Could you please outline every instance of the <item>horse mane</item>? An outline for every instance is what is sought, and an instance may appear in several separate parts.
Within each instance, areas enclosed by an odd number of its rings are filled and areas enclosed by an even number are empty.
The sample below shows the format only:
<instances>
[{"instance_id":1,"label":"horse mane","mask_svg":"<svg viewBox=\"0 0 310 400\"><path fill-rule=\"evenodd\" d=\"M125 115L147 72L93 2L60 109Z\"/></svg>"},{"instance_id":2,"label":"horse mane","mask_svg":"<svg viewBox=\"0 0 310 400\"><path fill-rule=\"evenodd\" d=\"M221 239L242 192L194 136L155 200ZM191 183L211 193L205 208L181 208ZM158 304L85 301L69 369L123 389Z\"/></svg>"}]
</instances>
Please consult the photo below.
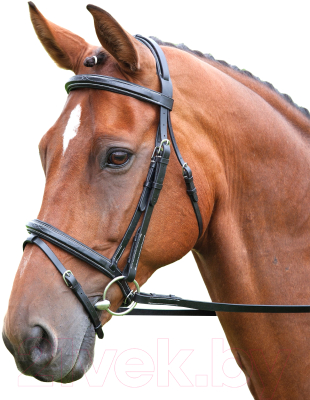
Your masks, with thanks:
<instances>
[{"instance_id":1,"label":"horse mane","mask_svg":"<svg viewBox=\"0 0 310 400\"><path fill-rule=\"evenodd\" d=\"M283 98L287 102L298 110L305 116L310 120L310 114L307 108L298 106L292 99L289 95L280 92L270 83L266 81L263 81L248 71L243 69L239 69L237 66L228 64L226 61L221 60L217 60L210 54L204 54L201 52L196 50L192 50L182 43L177 45L169 42L164 42L159 39L155 37L151 36L151 38L159 44L159 45L173 47L192 54L197 57L203 58L207 61L209 61L213 64L217 64L225 67L237 72L250 78L264 85Z\"/></svg>"}]
</instances>

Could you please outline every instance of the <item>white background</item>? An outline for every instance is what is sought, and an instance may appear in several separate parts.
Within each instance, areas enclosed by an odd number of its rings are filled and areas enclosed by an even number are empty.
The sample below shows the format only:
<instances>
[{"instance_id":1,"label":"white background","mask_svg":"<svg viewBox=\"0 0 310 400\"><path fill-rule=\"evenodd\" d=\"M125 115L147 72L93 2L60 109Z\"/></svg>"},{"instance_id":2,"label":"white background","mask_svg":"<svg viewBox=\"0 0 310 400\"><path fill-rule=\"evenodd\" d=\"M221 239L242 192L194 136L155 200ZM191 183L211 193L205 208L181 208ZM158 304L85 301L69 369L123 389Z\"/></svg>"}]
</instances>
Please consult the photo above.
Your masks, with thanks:
<instances>
[{"instance_id":1,"label":"white background","mask_svg":"<svg viewBox=\"0 0 310 400\"><path fill-rule=\"evenodd\" d=\"M112 320L104 329L106 339L97 342L95 364L97 370L103 357L103 362L97 374L93 371L72 386L56 384L44 385L32 378L20 376L13 359L1 341L1 392L9 391L11 396L55 398L55 396L74 396L77 400L91 396L136 398L142 396L152 399L184 395L199 399L251 399L246 385L236 388L246 382L242 375L232 380L239 372L233 361L224 361L231 356L227 351L223 356L217 338L223 339L224 347L229 348L217 318L177 317L125 317ZM309 91L309 10L306 1L182 1L123 1L99 0L96 4L111 13L129 33L156 36L165 41L181 43L248 70L263 80L268 80L279 90L290 95L297 104L310 108ZM26 235L24 226L27 221L36 217L39 210L44 186L44 178L39 159L37 146L41 137L59 116L66 99L64 84L73 73L56 68L37 39L29 19L27 1L16 0L3 2L1 6L1 148L0 166L1 176L1 320L5 314L13 280L22 252L22 243ZM161 270L145 285L144 290L162 293L172 293L187 298L209 300L208 296L192 257L188 255L182 260ZM37 0L36 5L48 19L80 35L93 44L98 43L93 26L92 18L85 7L87 2L79 0ZM141 388L129 388L116 376L125 371L120 358L115 370L115 359L123 352L133 348L140 349L130 353L138 357L142 350L149 354L143 362L154 361L154 372L149 374L152 379ZM157 355L157 341L160 337L169 339L171 360L180 350L193 349L182 369L193 386L184 387L189 382L179 369L177 380L170 376L169 387L160 386L157 381L158 364ZM105 381L104 364L115 350L116 356ZM188 271L187 280L174 280L176 271ZM199 388L207 381L197 375L208 375L208 386ZM132 379L132 383L141 382L143 378ZM161 370L158 378L165 376L165 371ZM160 347L161 356L166 352ZM212 348L214 357L212 366Z\"/></svg>"}]
</instances>

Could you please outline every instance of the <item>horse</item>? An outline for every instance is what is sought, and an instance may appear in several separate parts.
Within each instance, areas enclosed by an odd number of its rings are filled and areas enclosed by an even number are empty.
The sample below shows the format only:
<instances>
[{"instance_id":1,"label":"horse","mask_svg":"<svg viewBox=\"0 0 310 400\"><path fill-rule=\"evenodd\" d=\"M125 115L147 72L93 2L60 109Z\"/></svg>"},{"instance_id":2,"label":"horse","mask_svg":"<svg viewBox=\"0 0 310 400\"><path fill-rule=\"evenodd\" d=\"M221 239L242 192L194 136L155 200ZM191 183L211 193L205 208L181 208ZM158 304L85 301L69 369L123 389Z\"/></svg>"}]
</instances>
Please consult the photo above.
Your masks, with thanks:
<instances>
[{"instance_id":1,"label":"horse","mask_svg":"<svg viewBox=\"0 0 310 400\"><path fill-rule=\"evenodd\" d=\"M203 226L200 234L195 214L184 188L184 182L176 155L172 152L163 187L150 224L138 266L136 279L142 286L155 271L192 251L203 279L213 301L218 302L264 304L308 304L309 289L306 283L309 272L308 240L309 214L309 114L272 88L249 75L203 55L162 43L161 47L167 60L173 84L174 103L171 118L178 146L194 174ZM159 117L158 106L112 92L85 88L71 92L60 116L53 127L43 136L39 146L46 183L39 219L74 237L102 255L111 258L123 237L140 197L152 154ZM37 246L27 243L14 283L4 324L3 339L8 349L14 356L18 369L41 380L67 383L81 378L91 364L91 358L85 357L85 351L71 355L71 344L61 344L58 338L72 337L74 347L94 354L95 330L81 304L69 291L53 265ZM238 364L246 376L251 393L255 399L280 399L307 398L309 369L307 336L310 321L306 314L248 314L219 312L218 316ZM154 57L146 47L128 33L105 11L95 6L89 6L101 48L88 44L80 37L46 20L34 4L29 2L31 19L39 39L56 64L77 74L97 74L125 80L159 92L160 88ZM68 270L72 270L92 303L96 303L111 280L87 264L56 246L49 245ZM125 299L119 285L112 285L108 293L111 310L117 311ZM129 253L127 248L119 262L120 269L124 269ZM102 326L111 319L111 315L104 310L100 316Z\"/></svg>"}]
</instances>

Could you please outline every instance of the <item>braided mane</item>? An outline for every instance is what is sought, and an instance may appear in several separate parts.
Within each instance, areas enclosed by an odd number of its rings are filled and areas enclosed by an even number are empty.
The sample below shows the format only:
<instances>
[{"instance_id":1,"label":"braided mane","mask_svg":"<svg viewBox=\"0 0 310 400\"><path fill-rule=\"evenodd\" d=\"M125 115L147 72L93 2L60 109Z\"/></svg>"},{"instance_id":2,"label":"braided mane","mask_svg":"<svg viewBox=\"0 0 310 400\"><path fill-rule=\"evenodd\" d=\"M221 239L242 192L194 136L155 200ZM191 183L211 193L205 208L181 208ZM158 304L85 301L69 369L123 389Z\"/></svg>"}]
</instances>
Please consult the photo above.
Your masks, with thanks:
<instances>
[{"instance_id":1,"label":"braided mane","mask_svg":"<svg viewBox=\"0 0 310 400\"><path fill-rule=\"evenodd\" d=\"M201 52L196 50L192 50L182 43L177 45L169 42L164 42L159 39L152 36L150 37L160 45L172 47L185 51L194 55L201 58L204 58L213 62L218 63L226 67L230 68L259 82L266 86L274 92L276 93L302 113L308 118L310 119L310 114L307 108L298 106L292 99L289 95L280 92L270 83L266 81L263 81L259 78L255 76L250 72L244 69L240 69L236 66L228 64L226 61L221 60L217 60L210 54L204 54Z\"/></svg>"}]
</instances>

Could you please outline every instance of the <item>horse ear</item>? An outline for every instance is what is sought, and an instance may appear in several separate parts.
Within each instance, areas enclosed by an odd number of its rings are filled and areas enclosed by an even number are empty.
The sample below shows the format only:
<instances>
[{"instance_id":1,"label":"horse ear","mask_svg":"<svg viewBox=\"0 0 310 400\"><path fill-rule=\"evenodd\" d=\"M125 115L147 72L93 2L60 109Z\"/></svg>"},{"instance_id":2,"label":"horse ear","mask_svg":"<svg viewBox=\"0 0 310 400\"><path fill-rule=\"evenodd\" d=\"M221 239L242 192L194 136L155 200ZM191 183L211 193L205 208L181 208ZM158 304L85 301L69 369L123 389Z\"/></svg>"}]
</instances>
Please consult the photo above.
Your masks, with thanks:
<instances>
[{"instance_id":1,"label":"horse ear","mask_svg":"<svg viewBox=\"0 0 310 400\"><path fill-rule=\"evenodd\" d=\"M85 40L69 31L49 21L42 15L33 2L29 1L29 7L31 20L37 35L43 46L51 57L59 67L77 72L78 67L78 63L81 58L81 54L87 49L88 45Z\"/></svg>"},{"instance_id":2,"label":"horse ear","mask_svg":"<svg viewBox=\"0 0 310 400\"><path fill-rule=\"evenodd\" d=\"M87 8L94 18L94 23L97 36L102 46L115 58L119 65L125 72L130 73L138 72L141 68L141 64L145 64L142 61L146 61L148 54L146 54L143 48L145 47L132 36L126 32L110 14L104 10L94 5L88 5ZM146 55L146 57L142 56Z\"/></svg>"}]
</instances>

